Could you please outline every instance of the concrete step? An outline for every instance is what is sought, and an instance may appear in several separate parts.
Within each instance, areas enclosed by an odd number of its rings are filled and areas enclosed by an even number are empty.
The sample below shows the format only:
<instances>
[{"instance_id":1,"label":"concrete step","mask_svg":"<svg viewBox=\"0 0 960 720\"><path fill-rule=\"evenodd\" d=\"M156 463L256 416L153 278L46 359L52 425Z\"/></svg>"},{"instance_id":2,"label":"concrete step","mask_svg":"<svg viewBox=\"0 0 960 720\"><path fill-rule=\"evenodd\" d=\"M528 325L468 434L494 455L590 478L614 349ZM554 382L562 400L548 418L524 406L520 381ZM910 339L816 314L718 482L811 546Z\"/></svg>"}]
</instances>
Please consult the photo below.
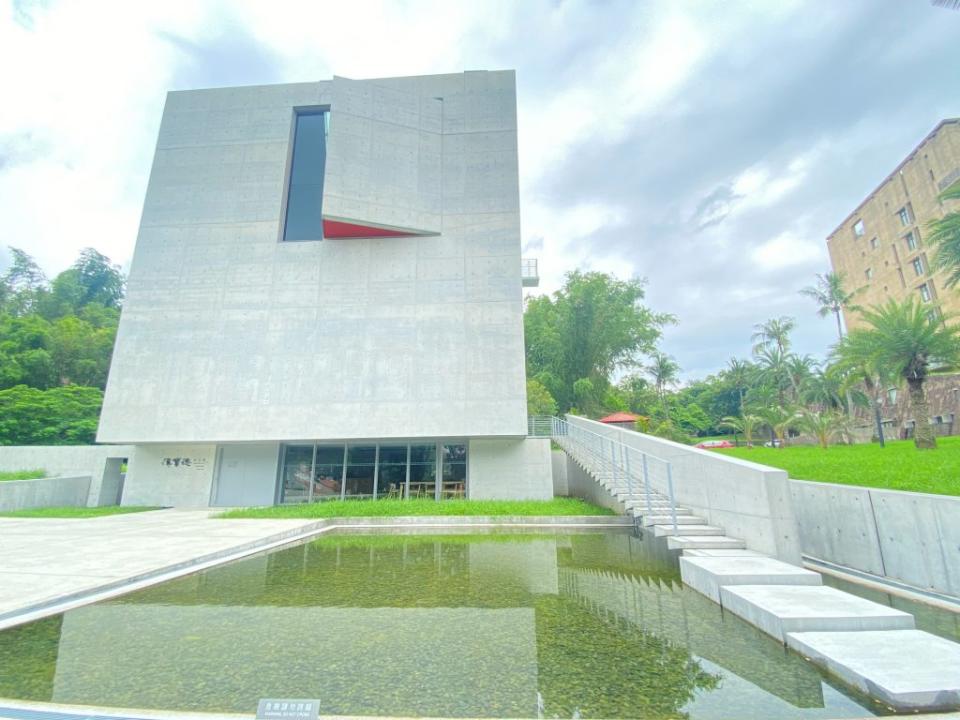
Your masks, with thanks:
<instances>
[{"instance_id":1,"label":"concrete step","mask_svg":"<svg viewBox=\"0 0 960 720\"><path fill-rule=\"evenodd\" d=\"M935 710L960 710L960 644L917 630L903 630L867 631L854 633L832 632L787 633L786 639L788 646L866 694L872 695L900 713Z\"/></svg>"},{"instance_id":2,"label":"concrete step","mask_svg":"<svg viewBox=\"0 0 960 720\"><path fill-rule=\"evenodd\" d=\"M673 536L667 538L668 548L684 550L689 549L746 549L745 541L721 535L718 536Z\"/></svg>"},{"instance_id":3,"label":"concrete step","mask_svg":"<svg viewBox=\"0 0 960 720\"><path fill-rule=\"evenodd\" d=\"M655 537L675 536L719 536L723 535L723 528L716 526L697 524L679 526L675 530L672 524L657 524L653 526Z\"/></svg>"},{"instance_id":4,"label":"concrete step","mask_svg":"<svg viewBox=\"0 0 960 720\"><path fill-rule=\"evenodd\" d=\"M761 556L691 557L685 555L679 559L680 563L681 577L686 584L719 603L721 602L720 591L721 587L736 585L822 585L822 579L820 574L772 558Z\"/></svg>"},{"instance_id":5,"label":"concrete step","mask_svg":"<svg viewBox=\"0 0 960 720\"><path fill-rule=\"evenodd\" d=\"M907 613L825 586L781 585L735 585L722 587L720 591L721 603L725 609L739 616L780 641L785 641L786 633L823 632L843 632L867 630L900 630L914 628L914 617Z\"/></svg>"},{"instance_id":6,"label":"concrete step","mask_svg":"<svg viewBox=\"0 0 960 720\"><path fill-rule=\"evenodd\" d=\"M744 549L687 549L683 551L683 556L696 557L769 557L763 553L757 551Z\"/></svg>"},{"instance_id":7,"label":"concrete step","mask_svg":"<svg viewBox=\"0 0 960 720\"><path fill-rule=\"evenodd\" d=\"M672 515L668 514L660 514L648 515L641 513L644 526L650 526L662 524L665 525L671 525L673 521ZM706 523L702 517L694 515L684 515L678 514L676 518L677 525L702 525Z\"/></svg>"}]
</instances>

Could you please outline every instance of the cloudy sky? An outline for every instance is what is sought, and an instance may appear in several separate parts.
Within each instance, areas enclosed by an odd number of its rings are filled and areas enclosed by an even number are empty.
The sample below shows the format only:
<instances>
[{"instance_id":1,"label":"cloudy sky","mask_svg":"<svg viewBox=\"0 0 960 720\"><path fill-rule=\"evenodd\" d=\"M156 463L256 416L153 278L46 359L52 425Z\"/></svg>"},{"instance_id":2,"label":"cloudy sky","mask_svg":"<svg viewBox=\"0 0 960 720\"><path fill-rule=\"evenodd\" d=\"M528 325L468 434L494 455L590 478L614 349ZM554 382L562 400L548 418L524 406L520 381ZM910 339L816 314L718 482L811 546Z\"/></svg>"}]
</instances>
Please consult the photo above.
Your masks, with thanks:
<instances>
[{"instance_id":1,"label":"cloudy sky","mask_svg":"<svg viewBox=\"0 0 960 720\"><path fill-rule=\"evenodd\" d=\"M648 278L649 305L675 314L680 322L666 333L662 347L677 358L689 379L721 368L731 355L747 355L752 324L783 314L797 317L796 349L821 356L835 332L796 291L829 267L824 239L941 118L960 115L960 12L935 7L927 0L670 0L654 1L494 0L380 3L223 0L219 2L52 2L20 0L7 5L0 20L0 66L4 67L0 122L0 246L13 245L32 253L51 276L71 264L80 248L91 245L125 266L131 255L165 93L168 89L318 80L337 75L357 78L511 67L518 75L524 254L540 258L543 292L555 290L568 270L580 267Z\"/></svg>"}]
</instances>

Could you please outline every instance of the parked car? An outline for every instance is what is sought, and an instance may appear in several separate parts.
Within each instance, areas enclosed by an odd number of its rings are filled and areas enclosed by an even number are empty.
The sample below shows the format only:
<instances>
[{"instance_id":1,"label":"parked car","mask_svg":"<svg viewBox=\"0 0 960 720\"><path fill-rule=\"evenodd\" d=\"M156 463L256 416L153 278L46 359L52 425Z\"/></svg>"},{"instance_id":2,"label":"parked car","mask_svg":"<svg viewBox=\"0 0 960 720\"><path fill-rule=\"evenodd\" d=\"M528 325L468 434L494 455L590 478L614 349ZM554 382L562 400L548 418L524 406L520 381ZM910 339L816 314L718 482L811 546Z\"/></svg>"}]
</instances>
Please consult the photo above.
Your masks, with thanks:
<instances>
[{"instance_id":1,"label":"parked car","mask_svg":"<svg viewBox=\"0 0 960 720\"><path fill-rule=\"evenodd\" d=\"M779 439L774 439L776 440L771 440L764 443L764 447L773 448L780 448L782 444Z\"/></svg>"},{"instance_id":2,"label":"parked car","mask_svg":"<svg viewBox=\"0 0 960 720\"><path fill-rule=\"evenodd\" d=\"M707 440L696 444L694 447L702 449L733 448L734 444L726 440Z\"/></svg>"}]
</instances>

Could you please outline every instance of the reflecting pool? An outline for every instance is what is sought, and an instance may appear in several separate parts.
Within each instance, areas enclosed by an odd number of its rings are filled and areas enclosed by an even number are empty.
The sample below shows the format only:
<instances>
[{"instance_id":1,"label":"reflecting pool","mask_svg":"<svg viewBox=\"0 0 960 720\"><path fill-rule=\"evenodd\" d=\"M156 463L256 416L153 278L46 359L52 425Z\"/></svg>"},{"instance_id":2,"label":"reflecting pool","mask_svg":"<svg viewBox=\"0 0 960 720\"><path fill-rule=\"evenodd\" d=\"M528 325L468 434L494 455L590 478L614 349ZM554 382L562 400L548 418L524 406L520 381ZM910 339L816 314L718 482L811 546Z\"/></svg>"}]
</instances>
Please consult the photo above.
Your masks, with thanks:
<instances>
[{"instance_id":1,"label":"reflecting pool","mask_svg":"<svg viewBox=\"0 0 960 720\"><path fill-rule=\"evenodd\" d=\"M680 583L676 556L662 540L620 532L443 535L333 535L196 574L0 633L0 697L104 706L254 713L259 698L320 698L323 714L455 717L559 717L739 719L864 717L880 710L824 678L810 663Z\"/></svg>"}]
</instances>

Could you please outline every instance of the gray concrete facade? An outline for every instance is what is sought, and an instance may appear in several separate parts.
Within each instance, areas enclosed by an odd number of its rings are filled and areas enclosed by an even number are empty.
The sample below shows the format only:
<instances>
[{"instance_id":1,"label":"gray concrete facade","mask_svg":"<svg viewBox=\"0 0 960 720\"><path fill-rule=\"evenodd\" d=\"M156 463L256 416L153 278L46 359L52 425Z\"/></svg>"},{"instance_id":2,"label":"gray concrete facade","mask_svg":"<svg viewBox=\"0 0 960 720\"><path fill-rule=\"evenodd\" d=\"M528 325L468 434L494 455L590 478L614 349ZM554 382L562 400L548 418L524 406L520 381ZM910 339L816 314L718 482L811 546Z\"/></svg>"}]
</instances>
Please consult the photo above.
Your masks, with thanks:
<instances>
[{"instance_id":1,"label":"gray concrete facade","mask_svg":"<svg viewBox=\"0 0 960 720\"><path fill-rule=\"evenodd\" d=\"M26 480L0 482L0 512L5 512L44 507L86 507L90 493L91 475L78 475Z\"/></svg>"},{"instance_id":2,"label":"gray concrete facade","mask_svg":"<svg viewBox=\"0 0 960 720\"><path fill-rule=\"evenodd\" d=\"M336 438L522 436L526 433L515 90L513 71L356 81L339 78L317 83L170 92L164 111L98 433L98 442L151 443L196 443ZM279 243L294 109L315 106L331 108L323 214L351 222L407 228L426 236Z\"/></svg>"},{"instance_id":3,"label":"gray concrete facade","mask_svg":"<svg viewBox=\"0 0 960 720\"><path fill-rule=\"evenodd\" d=\"M533 445L522 444L526 426L515 76L512 71L480 72L357 81L339 77L319 82L172 92L167 95L98 432L98 442L136 444L124 502L184 506L271 503L283 444L461 438L471 446L470 494L480 497L549 497L550 464ZM283 242L297 116L306 109L328 112L322 195L323 221L407 233L408 237L349 237ZM234 466L225 476L219 467L245 454L234 445L249 443L268 450L247 452L255 472ZM204 458L201 468L165 464L165 458Z\"/></svg>"}]
</instances>

